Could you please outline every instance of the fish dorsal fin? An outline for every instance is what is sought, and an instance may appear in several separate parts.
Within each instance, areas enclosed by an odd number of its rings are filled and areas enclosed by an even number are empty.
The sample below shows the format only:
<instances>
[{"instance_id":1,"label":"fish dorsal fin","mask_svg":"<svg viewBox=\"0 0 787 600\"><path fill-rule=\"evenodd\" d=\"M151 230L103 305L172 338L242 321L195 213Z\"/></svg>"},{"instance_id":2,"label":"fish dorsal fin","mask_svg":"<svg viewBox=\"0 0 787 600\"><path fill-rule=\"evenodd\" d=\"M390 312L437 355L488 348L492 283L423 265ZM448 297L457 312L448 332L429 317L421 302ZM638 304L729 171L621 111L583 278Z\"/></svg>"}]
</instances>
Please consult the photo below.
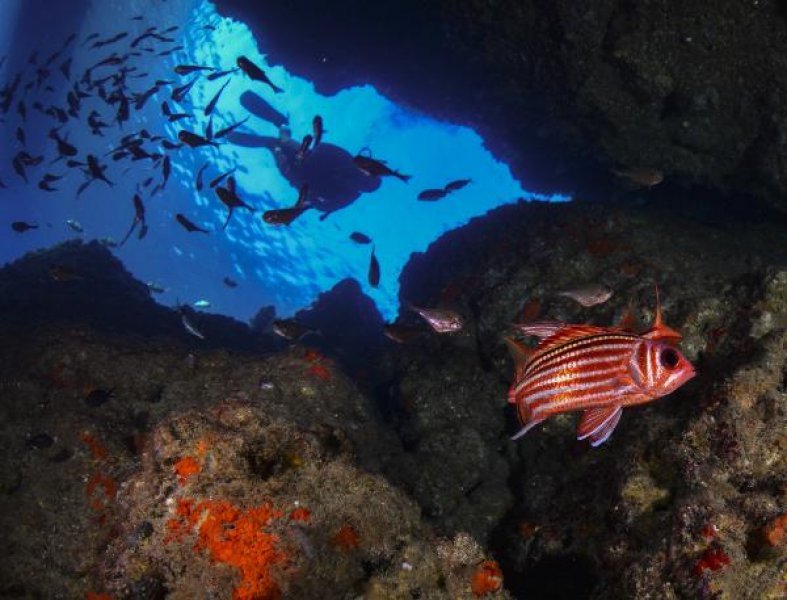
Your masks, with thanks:
<instances>
[{"instance_id":1,"label":"fish dorsal fin","mask_svg":"<svg viewBox=\"0 0 787 600\"><path fill-rule=\"evenodd\" d=\"M578 427L577 436L578 441L588 438L592 446L595 447L605 442L609 437L619 422L622 412L622 408L617 405L611 405L594 408L584 411Z\"/></svg>"},{"instance_id":2,"label":"fish dorsal fin","mask_svg":"<svg viewBox=\"0 0 787 600\"><path fill-rule=\"evenodd\" d=\"M660 340L676 342L680 341L683 336L675 330L669 327L664 323L660 303L658 284L655 288L656 294L656 309L654 321L650 329L642 335L649 340Z\"/></svg>"},{"instance_id":3,"label":"fish dorsal fin","mask_svg":"<svg viewBox=\"0 0 787 600\"><path fill-rule=\"evenodd\" d=\"M515 365L515 372L518 377L534 353L534 349L527 346L511 337L507 336L503 338L509 350Z\"/></svg>"},{"instance_id":4,"label":"fish dorsal fin","mask_svg":"<svg viewBox=\"0 0 787 600\"><path fill-rule=\"evenodd\" d=\"M590 325L566 325L559 329L552 334L541 341L538 347L539 352L562 345L568 342L594 335L603 334L613 332L613 328Z\"/></svg>"},{"instance_id":5,"label":"fish dorsal fin","mask_svg":"<svg viewBox=\"0 0 787 600\"><path fill-rule=\"evenodd\" d=\"M618 324L618 328L624 331L632 333L636 332L638 325L637 319L634 313L632 300L631 302L630 300Z\"/></svg>"}]
</instances>

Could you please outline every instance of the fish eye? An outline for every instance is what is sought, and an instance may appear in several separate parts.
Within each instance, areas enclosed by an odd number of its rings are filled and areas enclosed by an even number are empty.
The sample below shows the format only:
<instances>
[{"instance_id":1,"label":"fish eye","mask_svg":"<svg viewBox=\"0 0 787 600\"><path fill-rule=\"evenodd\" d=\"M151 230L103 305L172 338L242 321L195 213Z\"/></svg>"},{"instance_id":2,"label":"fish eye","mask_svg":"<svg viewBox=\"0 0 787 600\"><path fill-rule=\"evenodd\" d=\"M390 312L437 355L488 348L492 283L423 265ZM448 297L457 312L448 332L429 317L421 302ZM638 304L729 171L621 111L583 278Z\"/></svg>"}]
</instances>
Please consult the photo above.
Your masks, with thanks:
<instances>
[{"instance_id":1,"label":"fish eye","mask_svg":"<svg viewBox=\"0 0 787 600\"><path fill-rule=\"evenodd\" d=\"M661 365L668 369L674 369L677 365L679 361L679 355L674 349L670 348L666 348L660 352L659 358L660 358Z\"/></svg>"}]
</instances>

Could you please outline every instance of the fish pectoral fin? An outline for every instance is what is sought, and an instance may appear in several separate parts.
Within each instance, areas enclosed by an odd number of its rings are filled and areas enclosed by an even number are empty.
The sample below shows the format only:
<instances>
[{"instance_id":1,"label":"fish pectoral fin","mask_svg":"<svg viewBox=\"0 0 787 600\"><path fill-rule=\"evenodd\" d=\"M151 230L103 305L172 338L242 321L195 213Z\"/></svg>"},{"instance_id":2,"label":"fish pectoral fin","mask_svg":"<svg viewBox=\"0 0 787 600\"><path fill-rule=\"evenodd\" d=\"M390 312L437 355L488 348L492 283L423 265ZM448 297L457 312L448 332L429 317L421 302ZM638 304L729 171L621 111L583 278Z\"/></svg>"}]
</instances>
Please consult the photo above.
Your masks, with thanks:
<instances>
[{"instance_id":1,"label":"fish pectoral fin","mask_svg":"<svg viewBox=\"0 0 787 600\"><path fill-rule=\"evenodd\" d=\"M609 437L619 422L622 412L622 407L618 405L610 405L591 409L584 411L578 427L577 439L582 440L588 438L592 446L595 447L605 442Z\"/></svg>"}]
</instances>

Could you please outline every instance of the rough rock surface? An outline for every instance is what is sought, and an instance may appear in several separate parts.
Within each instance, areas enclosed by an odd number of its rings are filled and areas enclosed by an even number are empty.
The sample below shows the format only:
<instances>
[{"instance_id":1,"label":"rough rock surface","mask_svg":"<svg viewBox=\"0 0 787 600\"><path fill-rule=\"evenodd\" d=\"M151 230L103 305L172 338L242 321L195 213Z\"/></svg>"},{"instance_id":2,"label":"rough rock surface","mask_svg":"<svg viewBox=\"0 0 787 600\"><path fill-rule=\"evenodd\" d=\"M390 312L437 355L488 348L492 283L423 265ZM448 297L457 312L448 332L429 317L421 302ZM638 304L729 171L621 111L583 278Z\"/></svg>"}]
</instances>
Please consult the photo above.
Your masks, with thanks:
<instances>
[{"instance_id":1,"label":"rough rock surface","mask_svg":"<svg viewBox=\"0 0 787 600\"><path fill-rule=\"evenodd\" d=\"M320 6L306 0L259 6L236 0L218 0L221 12L245 20L265 44L271 59L312 80L326 94L352 84L371 83L396 100L440 118L466 124L479 131L496 154L502 155L529 189L571 191L602 198L610 188L612 167L650 167L662 170L668 180L685 190L698 185L707 189L759 196L784 209L787 189L787 164L784 159L787 131L785 62L787 58L787 11L781 1L698 1L664 0L656 2L541 0L445 0L438 2L407 0L393 4L343 0Z\"/></svg>"},{"instance_id":2,"label":"rough rock surface","mask_svg":"<svg viewBox=\"0 0 787 600\"><path fill-rule=\"evenodd\" d=\"M331 358L298 344L271 354L206 347L175 330L179 319L154 305L150 319L166 324L161 335L136 335L97 326L94 315L114 313L97 305L84 326L58 312L49 323L44 298L80 298L79 285L93 290L99 271L80 270L79 249L68 246L22 260L0 274L0 287L12 291L20 318L9 317L0 330L0 444L6 458L0 466L0 526L6 534L6 558L0 564L1 594L10 597L83 597L88 590L121 598L193 598L196 590L238 597L315 597L424 598L473 598L500 586L499 563L505 588L489 596L576 598L783 598L787 558L787 395L787 251L779 218L736 220L739 234L731 239L712 210L670 211L643 194L617 206L518 204L501 208L438 240L425 254L414 257L402 277L403 299L460 311L467 325L460 333L437 335L412 311L399 322L421 332L406 345L388 341L379 372L390 379L362 388L379 394L365 397ZM655 282L660 286L666 322L683 333L682 348L699 375L675 394L646 406L627 409L610 442L595 450L575 440L575 414L554 417L516 443L507 439L517 426L505 401L512 370L501 338L513 320L546 318L605 325L617 322L631 300L644 327L653 319ZM557 292L586 283L603 283L615 291L608 302L586 309ZM72 266L84 280L40 281L60 252L76 257ZM25 311L25 294L41 303ZM105 299L123 297L121 285Z\"/></svg>"}]
</instances>

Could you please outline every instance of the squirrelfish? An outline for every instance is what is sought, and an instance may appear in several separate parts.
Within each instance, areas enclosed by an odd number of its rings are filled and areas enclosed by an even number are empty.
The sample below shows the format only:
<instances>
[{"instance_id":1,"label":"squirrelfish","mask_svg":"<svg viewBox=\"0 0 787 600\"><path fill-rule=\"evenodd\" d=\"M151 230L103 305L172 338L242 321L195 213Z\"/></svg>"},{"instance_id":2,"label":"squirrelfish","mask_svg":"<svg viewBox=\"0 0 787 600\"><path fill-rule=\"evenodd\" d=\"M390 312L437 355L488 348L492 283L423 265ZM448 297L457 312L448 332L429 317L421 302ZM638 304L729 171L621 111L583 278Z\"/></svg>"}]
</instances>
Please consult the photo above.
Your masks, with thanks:
<instances>
[{"instance_id":1,"label":"squirrelfish","mask_svg":"<svg viewBox=\"0 0 787 600\"><path fill-rule=\"evenodd\" d=\"M577 439L588 439L594 448L607 440L619 422L623 407L651 402L676 390L695 375L694 367L675 346L682 336L664 324L657 294L657 306L653 326L641 335L622 327L603 327L546 321L515 325L524 334L543 338L534 350L511 338L506 339L516 364L514 381L509 391L509 402L516 405L518 417L523 427L512 439L519 438L552 415L573 411L583 411L578 428Z\"/></svg>"}]
</instances>

